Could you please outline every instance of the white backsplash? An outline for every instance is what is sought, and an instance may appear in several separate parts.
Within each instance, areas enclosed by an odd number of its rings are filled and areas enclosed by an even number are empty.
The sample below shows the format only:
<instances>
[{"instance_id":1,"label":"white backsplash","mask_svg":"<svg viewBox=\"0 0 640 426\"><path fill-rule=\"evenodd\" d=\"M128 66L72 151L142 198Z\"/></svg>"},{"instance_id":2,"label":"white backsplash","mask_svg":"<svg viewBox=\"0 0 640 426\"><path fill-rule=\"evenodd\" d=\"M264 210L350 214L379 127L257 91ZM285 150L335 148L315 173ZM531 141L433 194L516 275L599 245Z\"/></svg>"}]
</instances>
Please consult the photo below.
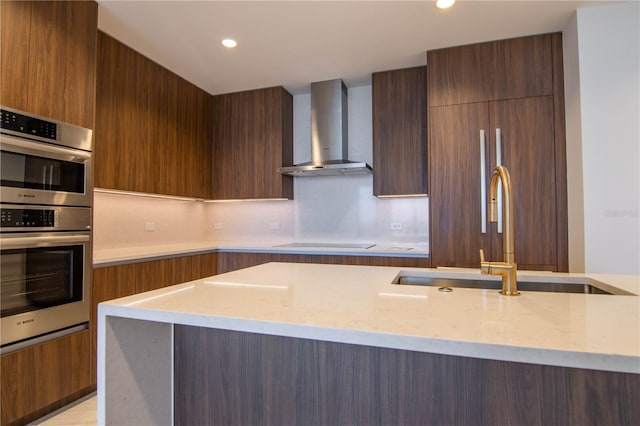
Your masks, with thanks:
<instances>
[{"instance_id":1,"label":"white backsplash","mask_svg":"<svg viewBox=\"0 0 640 426\"><path fill-rule=\"evenodd\" d=\"M203 240L203 231L206 218L206 205L201 202L151 198L137 196L102 193L95 192L94 197L94 249L101 250L126 247L187 243ZM151 231L145 231L145 224L153 224L155 229Z\"/></svg>"},{"instance_id":2,"label":"white backsplash","mask_svg":"<svg viewBox=\"0 0 640 426\"><path fill-rule=\"evenodd\" d=\"M126 195L96 193L94 199L94 248L100 250L130 247L206 242L219 243L241 243L276 244L296 241L319 242L348 242L424 244L428 242L428 202L427 198L379 199L372 196L371 176L298 178L304 182L296 182L296 201L268 201L221 203L169 200ZM400 224L401 230L391 230L391 223ZM144 230L146 224L153 224L153 231Z\"/></svg>"},{"instance_id":3,"label":"white backsplash","mask_svg":"<svg viewBox=\"0 0 640 426\"><path fill-rule=\"evenodd\" d=\"M275 243L298 241L313 242L353 242L424 244L428 243L428 198L378 199L372 195L372 176L367 176L296 178L294 201L271 201L207 204L209 241ZM392 230L391 223L400 224L402 229ZM271 229L277 222L279 230ZM222 225L223 229L216 229L216 224Z\"/></svg>"},{"instance_id":4,"label":"white backsplash","mask_svg":"<svg viewBox=\"0 0 640 426\"><path fill-rule=\"evenodd\" d=\"M379 199L373 196L372 175L295 178L294 201L268 201L209 203L148 198L123 195L95 193L94 244L97 249L199 242L276 244L295 241L318 242L353 242L428 244L428 198ZM365 86L348 89L349 159L372 163L371 86ZM294 163L310 161L310 94L294 95ZM155 231L144 231L145 223L154 223ZM391 223L402 228L392 230Z\"/></svg>"}]
</instances>

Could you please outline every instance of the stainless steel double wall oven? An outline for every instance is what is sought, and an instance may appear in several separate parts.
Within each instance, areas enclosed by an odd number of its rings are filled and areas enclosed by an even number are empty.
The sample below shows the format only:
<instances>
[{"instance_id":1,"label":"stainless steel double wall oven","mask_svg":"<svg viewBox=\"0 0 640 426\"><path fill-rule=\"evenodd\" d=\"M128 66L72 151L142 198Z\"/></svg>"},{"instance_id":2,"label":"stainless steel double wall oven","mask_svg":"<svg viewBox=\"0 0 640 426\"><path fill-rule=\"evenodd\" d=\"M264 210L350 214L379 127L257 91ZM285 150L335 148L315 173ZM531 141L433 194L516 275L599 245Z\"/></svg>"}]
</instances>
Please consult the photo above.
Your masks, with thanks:
<instances>
[{"instance_id":1,"label":"stainless steel double wall oven","mask_svg":"<svg viewBox=\"0 0 640 426\"><path fill-rule=\"evenodd\" d=\"M92 131L68 124L0 106L0 173L1 177L0 194L0 256L1 352L7 352L82 329L87 327L90 315L90 282L92 263L91 225L92 221Z\"/></svg>"}]
</instances>

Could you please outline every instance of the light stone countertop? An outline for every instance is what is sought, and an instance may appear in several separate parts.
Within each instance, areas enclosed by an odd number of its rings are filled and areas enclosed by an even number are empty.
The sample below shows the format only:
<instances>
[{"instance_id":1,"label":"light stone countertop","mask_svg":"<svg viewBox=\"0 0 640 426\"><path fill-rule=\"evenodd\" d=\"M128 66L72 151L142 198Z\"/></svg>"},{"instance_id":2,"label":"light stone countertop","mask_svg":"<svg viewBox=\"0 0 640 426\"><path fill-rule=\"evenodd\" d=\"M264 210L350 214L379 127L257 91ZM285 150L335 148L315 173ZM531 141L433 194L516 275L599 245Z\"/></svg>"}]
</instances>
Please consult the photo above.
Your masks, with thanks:
<instances>
[{"instance_id":1,"label":"light stone countertop","mask_svg":"<svg viewBox=\"0 0 640 426\"><path fill-rule=\"evenodd\" d=\"M478 270L454 269L433 269L282 263L269 263L99 304L99 317L117 316L166 323L179 324L426 352L498 360L633 373L640 374L640 297L636 296L526 292L517 297L501 296L498 291L456 288L450 293L444 293L433 287L391 285L392 280L402 271L427 276L467 277L480 274ZM640 294L640 276L587 275L592 278L636 294ZM579 279L586 275L520 271L519 280L550 281Z\"/></svg>"},{"instance_id":2,"label":"light stone countertop","mask_svg":"<svg viewBox=\"0 0 640 426\"><path fill-rule=\"evenodd\" d=\"M330 242L321 247L281 247L281 245L291 242L269 242L263 243L247 242L243 243L235 242L200 242L196 243L187 243L143 246L103 249L94 249L93 256L93 267L105 267L181 256L215 252L219 251L230 252L295 254L326 255L405 257L428 257L428 245L419 243L413 244L404 243L400 244L388 243L377 244L373 243L373 247L367 249L357 248L333 247Z\"/></svg>"}]
</instances>

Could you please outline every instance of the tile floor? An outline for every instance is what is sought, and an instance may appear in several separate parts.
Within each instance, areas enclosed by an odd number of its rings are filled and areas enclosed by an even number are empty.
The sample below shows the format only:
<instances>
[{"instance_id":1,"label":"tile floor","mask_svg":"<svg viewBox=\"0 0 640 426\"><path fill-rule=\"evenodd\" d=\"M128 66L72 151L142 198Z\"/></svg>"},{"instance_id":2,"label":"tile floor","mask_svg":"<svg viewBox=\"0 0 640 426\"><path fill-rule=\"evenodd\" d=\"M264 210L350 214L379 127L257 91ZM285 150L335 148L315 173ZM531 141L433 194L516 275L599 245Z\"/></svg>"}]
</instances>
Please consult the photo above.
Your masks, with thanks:
<instances>
[{"instance_id":1,"label":"tile floor","mask_svg":"<svg viewBox=\"0 0 640 426\"><path fill-rule=\"evenodd\" d=\"M97 426L97 402L95 393L87 396L40 419L30 424L29 426L90 426Z\"/></svg>"}]
</instances>

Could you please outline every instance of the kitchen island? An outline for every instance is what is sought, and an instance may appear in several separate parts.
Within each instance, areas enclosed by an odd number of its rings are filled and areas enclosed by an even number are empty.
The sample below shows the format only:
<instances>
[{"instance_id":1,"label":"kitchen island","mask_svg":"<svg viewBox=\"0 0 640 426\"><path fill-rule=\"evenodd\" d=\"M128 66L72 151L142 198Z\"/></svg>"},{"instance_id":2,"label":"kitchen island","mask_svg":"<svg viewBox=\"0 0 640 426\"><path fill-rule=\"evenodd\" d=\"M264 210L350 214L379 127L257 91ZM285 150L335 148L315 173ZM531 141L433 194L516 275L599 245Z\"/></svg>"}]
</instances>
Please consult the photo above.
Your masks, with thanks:
<instances>
[{"instance_id":1,"label":"kitchen island","mask_svg":"<svg viewBox=\"0 0 640 426\"><path fill-rule=\"evenodd\" d=\"M466 277L479 274L478 270L442 270L334 265L269 263L100 304L98 320L98 417L100 424L369 424L630 424L640 418L640 305L638 276L589 276L635 295L612 295L524 292L519 297L506 297L493 290L456 288L451 292L441 292L435 287L390 284L400 274ZM544 281L579 279L583 275L519 272L518 280Z\"/></svg>"}]
</instances>

